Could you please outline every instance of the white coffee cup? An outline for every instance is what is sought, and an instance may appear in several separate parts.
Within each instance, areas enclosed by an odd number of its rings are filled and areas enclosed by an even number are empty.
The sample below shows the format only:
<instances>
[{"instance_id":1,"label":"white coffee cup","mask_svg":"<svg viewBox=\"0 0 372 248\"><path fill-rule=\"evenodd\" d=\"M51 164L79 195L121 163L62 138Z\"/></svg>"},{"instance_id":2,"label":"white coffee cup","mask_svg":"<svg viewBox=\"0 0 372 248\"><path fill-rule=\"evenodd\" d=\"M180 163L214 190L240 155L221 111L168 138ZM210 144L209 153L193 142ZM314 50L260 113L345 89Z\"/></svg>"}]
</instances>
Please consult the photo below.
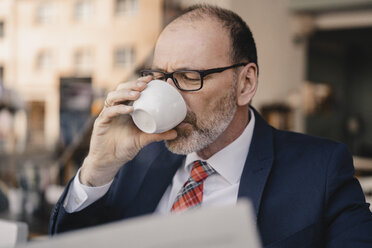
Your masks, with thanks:
<instances>
[{"instance_id":1,"label":"white coffee cup","mask_svg":"<svg viewBox=\"0 0 372 248\"><path fill-rule=\"evenodd\" d=\"M131 114L133 121L138 128L144 132L149 133L161 133L169 130L175 127L185 119L187 111L186 105L181 95L176 88L164 81L158 80L153 80L147 84L146 90L142 91L140 96L137 100L133 102L134 111Z\"/></svg>"}]
</instances>

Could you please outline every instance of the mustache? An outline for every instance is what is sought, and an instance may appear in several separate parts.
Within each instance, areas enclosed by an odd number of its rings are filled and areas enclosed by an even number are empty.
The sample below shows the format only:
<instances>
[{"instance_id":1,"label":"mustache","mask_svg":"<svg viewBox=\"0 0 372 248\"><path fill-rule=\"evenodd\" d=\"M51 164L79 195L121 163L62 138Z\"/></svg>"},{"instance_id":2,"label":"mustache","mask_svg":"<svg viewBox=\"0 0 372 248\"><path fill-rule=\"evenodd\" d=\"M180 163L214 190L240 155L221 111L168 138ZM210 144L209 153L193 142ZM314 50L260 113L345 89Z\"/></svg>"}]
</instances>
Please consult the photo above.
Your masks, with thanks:
<instances>
[{"instance_id":1,"label":"mustache","mask_svg":"<svg viewBox=\"0 0 372 248\"><path fill-rule=\"evenodd\" d=\"M197 118L195 113L190 111L188 112L187 113L185 119L181 122L183 123L187 123L193 126L193 130L198 132L200 133L204 133L207 131L203 129L198 125L198 123ZM189 132L190 130L188 131L182 130L177 127L176 126L176 130L179 131L181 136L186 132Z\"/></svg>"},{"instance_id":2,"label":"mustache","mask_svg":"<svg viewBox=\"0 0 372 248\"><path fill-rule=\"evenodd\" d=\"M197 121L196 114L190 111L188 112L187 113L185 119L181 122L186 123L188 123L194 126L196 126Z\"/></svg>"}]
</instances>

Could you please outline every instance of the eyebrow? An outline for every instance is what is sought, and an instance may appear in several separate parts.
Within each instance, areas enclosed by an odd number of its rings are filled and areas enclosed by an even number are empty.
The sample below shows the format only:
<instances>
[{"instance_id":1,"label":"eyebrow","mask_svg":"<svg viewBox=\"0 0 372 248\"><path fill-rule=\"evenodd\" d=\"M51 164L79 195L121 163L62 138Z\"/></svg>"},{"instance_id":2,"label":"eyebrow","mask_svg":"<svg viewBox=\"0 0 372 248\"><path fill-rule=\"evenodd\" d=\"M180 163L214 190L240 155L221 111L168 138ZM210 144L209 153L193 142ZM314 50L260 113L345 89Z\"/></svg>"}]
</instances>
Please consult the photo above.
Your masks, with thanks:
<instances>
[{"instance_id":1,"label":"eyebrow","mask_svg":"<svg viewBox=\"0 0 372 248\"><path fill-rule=\"evenodd\" d=\"M161 68L157 67L152 67L151 65L150 70L154 70L163 71Z\"/></svg>"},{"instance_id":2,"label":"eyebrow","mask_svg":"<svg viewBox=\"0 0 372 248\"><path fill-rule=\"evenodd\" d=\"M199 69L201 68L197 69L193 69L186 67L179 67L181 68L177 68L173 71L188 70L206 70L204 69ZM151 67L151 70L157 70L159 71L166 72L168 71L161 69L163 68L155 67Z\"/></svg>"}]
</instances>

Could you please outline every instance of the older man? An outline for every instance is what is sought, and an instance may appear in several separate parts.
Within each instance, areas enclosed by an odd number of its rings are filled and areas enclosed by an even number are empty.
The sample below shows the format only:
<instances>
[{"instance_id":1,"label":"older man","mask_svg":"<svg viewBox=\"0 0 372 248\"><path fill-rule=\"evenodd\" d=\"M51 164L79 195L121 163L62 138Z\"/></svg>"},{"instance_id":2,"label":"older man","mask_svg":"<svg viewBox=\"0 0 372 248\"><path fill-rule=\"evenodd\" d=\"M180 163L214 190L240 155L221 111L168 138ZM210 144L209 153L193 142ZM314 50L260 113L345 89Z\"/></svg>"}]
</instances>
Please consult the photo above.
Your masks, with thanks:
<instances>
[{"instance_id":1,"label":"older man","mask_svg":"<svg viewBox=\"0 0 372 248\"><path fill-rule=\"evenodd\" d=\"M50 227L51 234L156 212L165 214L174 211L183 211L189 208L235 204L238 197L248 197L253 203L257 219L257 224L264 245L270 247L372 247L372 216L357 180L353 178L352 158L344 145L328 140L276 130L268 125L250 105L257 88L258 69L255 42L247 25L234 12L211 6L196 6L168 25L161 34L156 45L152 69L143 72L143 76L136 81L122 84L114 91L108 94L105 107L95 122L89 153L77 175L68 185L65 192L53 210ZM188 111L186 119L174 129L161 134L145 134L135 127L128 115L134 108L126 105L127 101L137 99L152 78L162 79L177 88L186 102ZM181 83L179 78L190 78L191 74L193 83L186 80Z\"/></svg>"}]
</instances>

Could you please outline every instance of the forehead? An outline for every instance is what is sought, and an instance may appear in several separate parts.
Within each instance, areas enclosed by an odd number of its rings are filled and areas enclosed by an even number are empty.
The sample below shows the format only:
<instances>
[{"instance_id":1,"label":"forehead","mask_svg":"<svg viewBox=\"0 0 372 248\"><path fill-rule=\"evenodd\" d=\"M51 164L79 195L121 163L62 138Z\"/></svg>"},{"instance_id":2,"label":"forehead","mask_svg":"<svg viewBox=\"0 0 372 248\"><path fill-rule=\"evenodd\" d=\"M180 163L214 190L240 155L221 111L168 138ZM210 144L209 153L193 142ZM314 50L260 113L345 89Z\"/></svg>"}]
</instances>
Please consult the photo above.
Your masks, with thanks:
<instances>
[{"instance_id":1,"label":"forehead","mask_svg":"<svg viewBox=\"0 0 372 248\"><path fill-rule=\"evenodd\" d=\"M230 53L230 38L227 29L222 26L222 24L215 20L210 18L205 18L193 21L187 20L183 20L176 23L172 23L164 29L159 38L155 48L153 66L160 69L169 71L183 68L192 69L204 69L225 66L231 62Z\"/></svg>"}]
</instances>

